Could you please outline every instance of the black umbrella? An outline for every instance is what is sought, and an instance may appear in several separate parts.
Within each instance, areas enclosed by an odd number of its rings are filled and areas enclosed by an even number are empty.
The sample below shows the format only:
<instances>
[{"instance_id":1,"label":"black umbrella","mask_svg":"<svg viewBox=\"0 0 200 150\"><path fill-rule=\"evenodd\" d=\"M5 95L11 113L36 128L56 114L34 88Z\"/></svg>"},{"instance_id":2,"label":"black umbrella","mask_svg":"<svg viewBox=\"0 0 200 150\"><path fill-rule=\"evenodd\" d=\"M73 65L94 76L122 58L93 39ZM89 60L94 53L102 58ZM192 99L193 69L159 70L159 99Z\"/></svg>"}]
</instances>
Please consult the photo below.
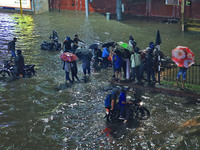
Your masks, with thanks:
<instances>
[{"instance_id":1,"label":"black umbrella","mask_svg":"<svg viewBox=\"0 0 200 150\"><path fill-rule=\"evenodd\" d=\"M81 59L82 58L86 56L91 57L92 57L92 52L86 49L82 48L78 48L75 52L75 53L77 56L77 57Z\"/></svg>"},{"instance_id":2,"label":"black umbrella","mask_svg":"<svg viewBox=\"0 0 200 150\"><path fill-rule=\"evenodd\" d=\"M116 43L114 42L109 42L105 43L101 46L104 47L109 47L114 45Z\"/></svg>"},{"instance_id":3,"label":"black umbrella","mask_svg":"<svg viewBox=\"0 0 200 150\"><path fill-rule=\"evenodd\" d=\"M159 45L162 43L160 33L158 29L157 34L155 44L156 45L154 46Z\"/></svg>"},{"instance_id":4,"label":"black umbrella","mask_svg":"<svg viewBox=\"0 0 200 150\"><path fill-rule=\"evenodd\" d=\"M90 45L89 49L93 49L98 48L98 44L94 44Z\"/></svg>"},{"instance_id":5,"label":"black umbrella","mask_svg":"<svg viewBox=\"0 0 200 150\"><path fill-rule=\"evenodd\" d=\"M161 66L160 57L160 46L158 46L158 48L156 52L158 56L158 63L159 61L158 66L158 81L160 85L160 64ZM158 29L156 39L155 46L160 45L162 43L159 31Z\"/></svg>"},{"instance_id":6,"label":"black umbrella","mask_svg":"<svg viewBox=\"0 0 200 150\"><path fill-rule=\"evenodd\" d=\"M123 52L120 51L120 50L116 50L113 52L117 53L115 54L121 57L125 56L124 55Z\"/></svg>"}]
</instances>

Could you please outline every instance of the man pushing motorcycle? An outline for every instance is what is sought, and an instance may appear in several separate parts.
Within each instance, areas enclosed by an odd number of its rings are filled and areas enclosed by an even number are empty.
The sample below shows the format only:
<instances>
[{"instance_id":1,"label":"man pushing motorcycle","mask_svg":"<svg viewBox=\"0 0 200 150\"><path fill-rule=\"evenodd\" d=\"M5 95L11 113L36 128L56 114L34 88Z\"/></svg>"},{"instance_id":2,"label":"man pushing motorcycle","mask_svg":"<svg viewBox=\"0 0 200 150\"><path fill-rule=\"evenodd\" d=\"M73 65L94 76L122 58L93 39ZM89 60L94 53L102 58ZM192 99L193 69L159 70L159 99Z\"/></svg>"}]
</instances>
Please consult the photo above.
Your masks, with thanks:
<instances>
[{"instance_id":1,"label":"man pushing motorcycle","mask_svg":"<svg viewBox=\"0 0 200 150\"><path fill-rule=\"evenodd\" d=\"M126 94L127 89L125 88L121 89L123 90L115 90L110 94L108 94L105 100L106 116L105 116L107 121L109 122L112 121L124 120L124 123L126 123L129 119L134 118L136 118L140 120L145 120L149 118L150 117L150 113L148 109L144 106L139 93L138 95L136 91L133 91L134 97L135 97L133 102L133 100L131 100L127 102L126 100L128 97ZM118 100L117 99L119 95L119 102L117 103ZM130 99L131 97L129 95Z\"/></svg>"},{"instance_id":2,"label":"man pushing motorcycle","mask_svg":"<svg viewBox=\"0 0 200 150\"><path fill-rule=\"evenodd\" d=\"M119 103L120 111L120 115L119 119L124 120L124 124L125 123L127 122L130 115L129 110L129 104L133 104L132 103L131 101L127 102L126 99L126 89L122 89L119 97ZM125 113L125 118L123 117L124 115Z\"/></svg>"},{"instance_id":3,"label":"man pushing motorcycle","mask_svg":"<svg viewBox=\"0 0 200 150\"><path fill-rule=\"evenodd\" d=\"M132 102L127 102L126 99L126 90L125 88L121 90L121 93L119 89L115 90L111 93L111 106L110 110L111 112L116 110L120 110L120 115L119 119L122 120L124 120L124 123L126 123L129 117L129 104L132 104ZM119 94L119 101L117 104L117 100ZM124 116L125 113L125 118Z\"/></svg>"},{"instance_id":4,"label":"man pushing motorcycle","mask_svg":"<svg viewBox=\"0 0 200 150\"><path fill-rule=\"evenodd\" d=\"M25 74L24 69L24 65L25 67L24 62L24 58L22 54L22 51L21 50L17 50L17 55L15 59L14 58L14 62L15 72L17 76L24 77Z\"/></svg>"}]
</instances>

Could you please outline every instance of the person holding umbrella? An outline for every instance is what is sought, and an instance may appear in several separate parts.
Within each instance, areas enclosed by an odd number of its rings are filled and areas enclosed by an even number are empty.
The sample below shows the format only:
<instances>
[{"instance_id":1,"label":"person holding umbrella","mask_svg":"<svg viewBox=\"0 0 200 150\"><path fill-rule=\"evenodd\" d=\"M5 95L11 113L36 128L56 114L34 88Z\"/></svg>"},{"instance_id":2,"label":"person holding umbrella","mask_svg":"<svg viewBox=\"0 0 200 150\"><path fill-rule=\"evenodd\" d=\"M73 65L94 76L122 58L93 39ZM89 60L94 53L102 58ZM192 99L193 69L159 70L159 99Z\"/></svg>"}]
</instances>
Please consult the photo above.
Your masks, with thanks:
<instances>
[{"instance_id":1,"label":"person holding umbrella","mask_svg":"<svg viewBox=\"0 0 200 150\"><path fill-rule=\"evenodd\" d=\"M91 72L90 69L90 64L92 56L88 55L84 55L81 59L82 63L83 72L86 77L87 72L90 77Z\"/></svg>"},{"instance_id":2,"label":"person holding umbrella","mask_svg":"<svg viewBox=\"0 0 200 150\"><path fill-rule=\"evenodd\" d=\"M110 47L106 46L103 50L102 55L104 68L106 69L108 66L109 62L108 58L110 54L109 53L109 49L108 48Z\"/></svg>"},{"instance_id":3,"label":"person holding umbrella","mask_svg":"<svg viewBox=\"0 0 200 150\"><path fill-rule=\"evenodd\" d=\"M135 50L137 42L136 43L133 37L134 36L129 36L129 45L133 48L131 49Z\"/></svg>"},{"instance_id":4,"label":"person holding umbrella","mask_svg":"<svg viewBox=\"0 0 200 150\"><path fill-rule=\"evenodd\" d=\"M67 52L63 52L65 53L61 53L61 55L59 57L64 61L63 64L63 70L65 70L65 75L66 73L65 79L66 77L66 83L68 80L71 84L72 82L72 81L69 76L69 75L71 71L71 62L76 61L77 60L77 56L74 54Z\"/></svg>"},{"instance_id":5,"label":"person holding umbrella","mask_svg":"<svg viewBox=\"0 0 200 150\"><path fill-rule=\"evenodd\" d=\"M186 76L187 68L183 67L180 67L180 69L177 75L177 81L175 85L173 86L178 86L179 78L181 75L182 74L183 81L182 82L182 88L186 87L185 86Z\"/></svg>"},{"instance_id":6,"label":"person holding umbrella","mask_svg":"<svg viewBox=\"0 0 200 150\"><path fill-rule=\"evenodd\" d=\"M66 84L68 80L70 83L73 83L69 76L69 75L71 71L71 63L66 61L62 61L64 62L63 65L63 70L65 70L65 72L66 76L65 74Z\"/></svg>"},{"instance_id":7,"label":"person holding umbrella","mask_svg":"<svg viewBox=\"0 0 200 150\"><path fill-rule=\"evenodd\" d=\"M121 73L122 61L121 52L118 50L116 50L113 56L114 65L115 75L115 79L117 80L121 80L122 76Z\"/></svg>"},{"instance_id":8,"label":"person holding umbrella","mask_svg":"<svg viewBox=\"0 0 200 150\"><path fill-rule=\"evenodd\" d=\"M78 71L77 65L76 61L73 61L71 64L71 70L72 80L74 83L74 78L76 78L80 83L80 81L77 75Z\"/></svg>"},{"instance_id":9,"label":"person holding umbrella","mask_svg":"<svg viewBox=\"0 0 200 150\"><path fill-rule=\"evenodd\" d=\"M186 76L187 68L188 68L192 65L194 64L194 53L187 47L181 46L180 46L176 47L176 48L172 50L172 59L180 69L177 75L177 83L173 86L178 86L178 83L180 75L182 74L183 76L182 88L186 87L185 86Z\"/></svg>"}]
</instances>

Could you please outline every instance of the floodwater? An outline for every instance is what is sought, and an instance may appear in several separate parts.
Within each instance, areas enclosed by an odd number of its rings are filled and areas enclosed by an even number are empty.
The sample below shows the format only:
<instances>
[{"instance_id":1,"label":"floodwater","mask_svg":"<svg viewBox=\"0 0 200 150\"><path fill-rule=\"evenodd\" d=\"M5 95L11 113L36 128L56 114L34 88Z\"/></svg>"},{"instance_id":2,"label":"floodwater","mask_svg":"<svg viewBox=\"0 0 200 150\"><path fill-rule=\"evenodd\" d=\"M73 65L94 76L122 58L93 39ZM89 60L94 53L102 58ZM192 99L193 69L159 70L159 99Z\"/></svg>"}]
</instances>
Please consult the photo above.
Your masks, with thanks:
<instances>
[{"instance_id":1,"label":"floodwater","mask_svg":"<svg viewBox=\"0 0 200 150\"><path fill-rule=\"evenodd\" d=\"M135 149L140 150L153 149L169 149L194 150L200 149L200 104L192 99L188 99L153 93L145 92L141 95L146 107L151 111L151 117L147 120L142 121L132 120L126 124L120 123L106 123L104 116L105 115L104 102L108 87L112 87L108 80L111 75L111 71L104 70L98 74L92 74L86 83L79 83L77 82L72 85L64 85L65 76L59 56L59 52L55 51L45 51L40 49L41 42L48 39L53 30L57 30L60 41L64 40L67 35L73 38L74 34L78 33L80 38L88 45L98 41L104 42L113 41L122 41L127 42L129 35L134 35L139 47L142 49L148 46L149 41L155 41L157 29L160 29L161 37L163 42L161 48L165 54L171 56L171 50L178 45L182 45L189 46L195 54L196 58L200 56L198 52L199 44L200 34L196 33L182 33L176 24L163 24L155 21L135 20L119 22L112 20L106 20L105 16L93 13L87 20L83 12L71 11L62 11L60 12L51 12L35 15L20 15L16 14L0 13L0 65L4 60L9 58L7 52L7 44L15 35L18 39L16 45L16 49L21 49L25 58L25 64L36 64L37 75L30 78L26 78L15 80L8 78L0 80L0 149L56 149ZM78 66L79 71L78 76L82 78L81 65L79 61Z\"/></svg>"}]
</instances>

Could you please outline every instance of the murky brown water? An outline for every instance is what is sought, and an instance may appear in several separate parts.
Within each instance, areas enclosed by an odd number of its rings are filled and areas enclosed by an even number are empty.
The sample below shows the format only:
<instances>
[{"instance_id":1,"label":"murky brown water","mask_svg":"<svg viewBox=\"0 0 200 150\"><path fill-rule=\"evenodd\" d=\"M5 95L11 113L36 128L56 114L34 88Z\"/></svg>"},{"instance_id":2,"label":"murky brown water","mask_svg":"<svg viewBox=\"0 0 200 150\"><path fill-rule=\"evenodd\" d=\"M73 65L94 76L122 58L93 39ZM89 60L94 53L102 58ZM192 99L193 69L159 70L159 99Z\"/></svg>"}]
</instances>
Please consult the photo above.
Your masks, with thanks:
<instances>
[{"instance_id":1,"label":"murky brown water","mask_svg":"<svg viewBox=\"0 0 200 150\"><path fill-rule=\"evenodd\" d=\"M17 48L22 50L24 55L26 64L36 64L37 75L31 78L15 80L8 78L0 81L0 149L76 149L139 149L186 149L191 150L200 148L199 123L199 119L183 126L185 122L200 115L200 109L199 104L190 100L160 94L148 93L143 93L143 99L151 113L151 117L145 121L141 121L133 120L126 125L119 123L107 124L104 117L104 98L106 95L106 88L111 86L108 80L111 75L110 71L104 71L97 75L92 75L87 83L76 83L71 86L65 86L64 82L65 76L59 56L59 52L53 51L52 52L40 50L40 45L43 40L48 40L49 36L53 30L57 30L60 41L63 41L66 36L70 36L72 38L75 33L89 45L97 41L107 42L108 41L128 41L129 35L134 35L139 47L142 49L146 47L149 41L155 41L157 29L160 29L161 37L163 42L161 46L165 54L171 56L171 50L178 45L182 45L189 46L193 51L197 59L200 55L198 52L200 34L196 33L183 33L178 29L177 25L169 25L156 22L147 22L143 20L136 20L120 22L113 20L107 21L105 17L98 14L91 14L90 18L86 20L83 12L63 11L61 13L55 12L36 15L31 16L29 15L8 14L0 13L0 65L4 59L8 59L7 50L7 44L14 36L18 37ZM81 63L78 63L79 77L82 77Z\"/></svg>"}]
</instances>

